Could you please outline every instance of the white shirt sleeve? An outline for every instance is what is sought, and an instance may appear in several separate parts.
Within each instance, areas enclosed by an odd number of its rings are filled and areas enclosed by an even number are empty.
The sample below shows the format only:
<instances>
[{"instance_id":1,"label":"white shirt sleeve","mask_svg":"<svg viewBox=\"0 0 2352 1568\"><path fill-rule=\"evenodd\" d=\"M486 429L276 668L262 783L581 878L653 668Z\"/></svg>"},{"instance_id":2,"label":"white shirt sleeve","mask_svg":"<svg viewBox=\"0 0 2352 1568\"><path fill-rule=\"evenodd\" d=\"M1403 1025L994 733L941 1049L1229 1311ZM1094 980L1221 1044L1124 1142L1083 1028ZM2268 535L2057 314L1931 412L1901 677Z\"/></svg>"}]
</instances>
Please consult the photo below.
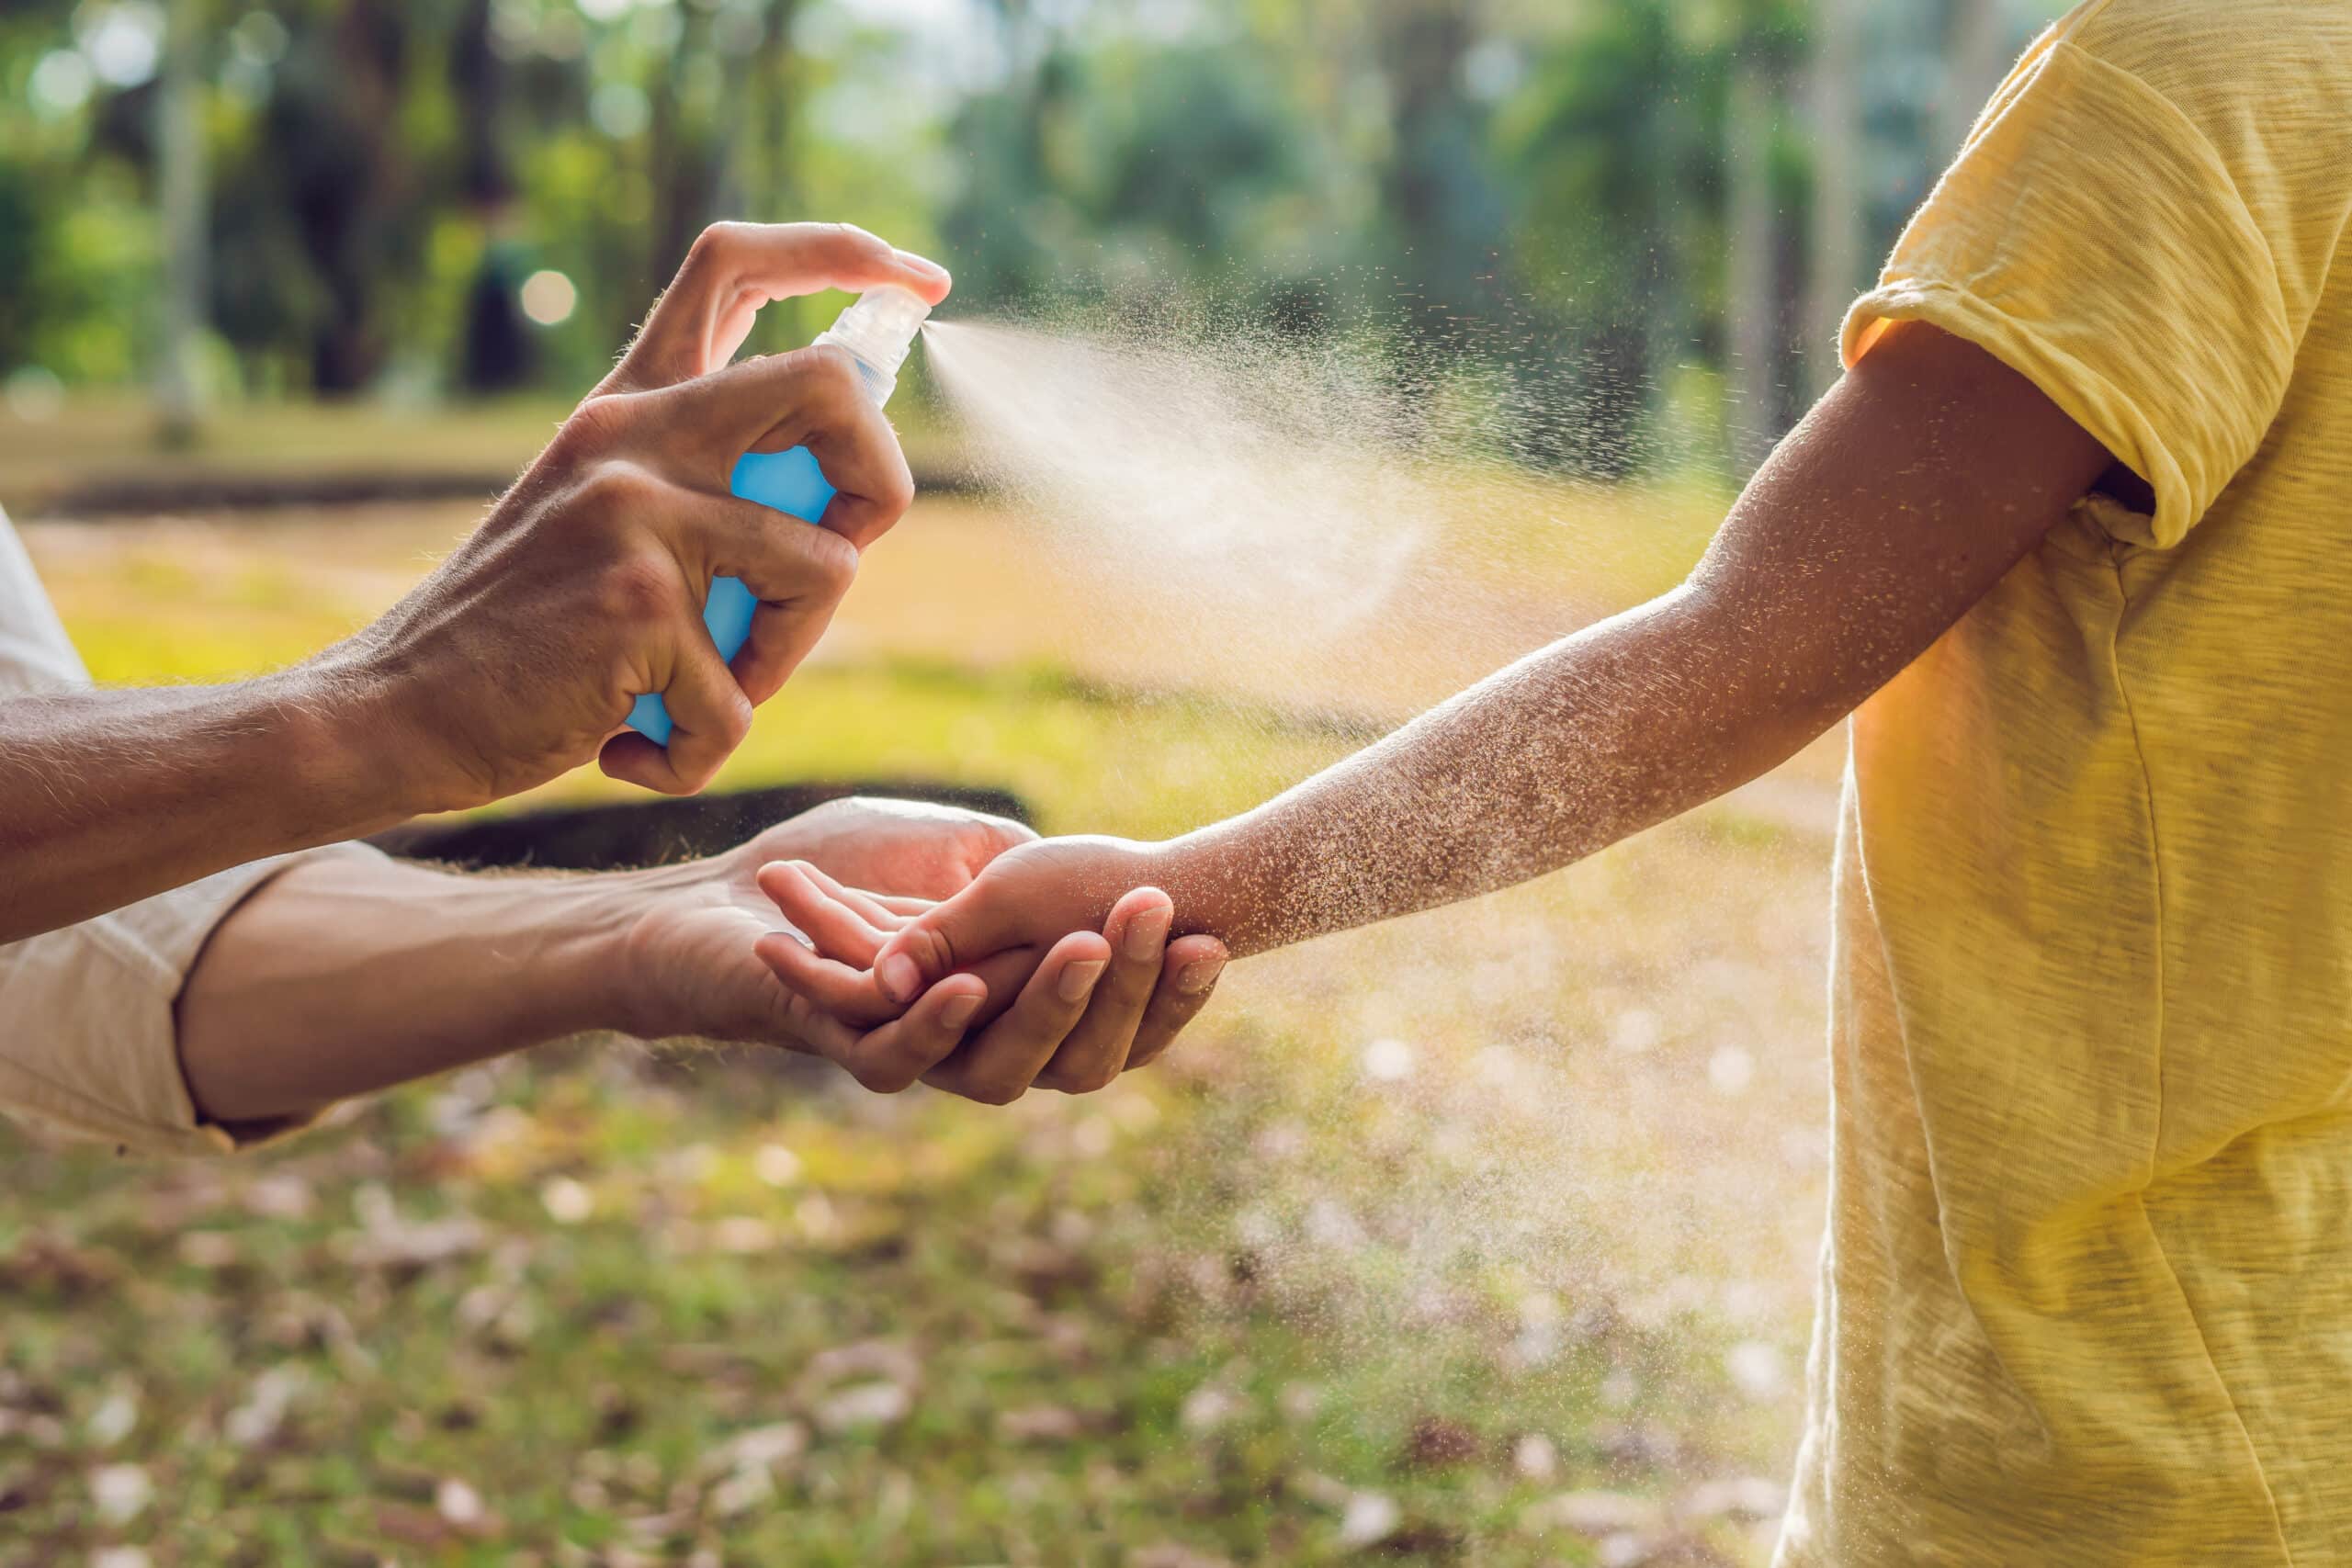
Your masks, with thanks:
<instances>
[{"instance_id":1,"label":"white shirt sleeve","mask_svg":"<svg viewBox=\"0 0 2352 1568\"><path fill-rule=\"evenodd\" d=\"M182 986L214 928L244 898L289 864L321 855L375 856L378 852L356 843L240 865L70 927L0 946L0 1109L64 1134L151 1153L220 1153L293 1129L300 1121L225 1128L200 1122L179 1064L175 1008ZM0 512L0 697L86 688L90 681L6 513Z\"/></svg>"}]
</instances>

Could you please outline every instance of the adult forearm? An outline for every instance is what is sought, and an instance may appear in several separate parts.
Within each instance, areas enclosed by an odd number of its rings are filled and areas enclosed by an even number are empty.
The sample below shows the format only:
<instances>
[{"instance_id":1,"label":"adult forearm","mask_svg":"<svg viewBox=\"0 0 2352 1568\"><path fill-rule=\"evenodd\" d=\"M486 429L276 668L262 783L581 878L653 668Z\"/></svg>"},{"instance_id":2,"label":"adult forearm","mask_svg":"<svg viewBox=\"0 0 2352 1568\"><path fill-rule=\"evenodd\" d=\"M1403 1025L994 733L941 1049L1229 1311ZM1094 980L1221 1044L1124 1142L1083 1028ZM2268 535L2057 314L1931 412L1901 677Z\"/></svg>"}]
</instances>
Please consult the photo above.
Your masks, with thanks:
<instances>
[{"instance_id":1,"label":"adult forearm","mask_svg":"<svg viewBox=\"0 0 2352 1568\"><path fill-rule=\"evenodd\" d=\"M234 864L362 834L396 822L414 810L386 748L370 742L367 694L330 662L323 661L234 685L13 697L0 702L0 942L62 927Z\"/></svg>"},{"instance_id":2,"label":"adult forearm","mask_svg":"<svg viewBox=\"0 0 2352 1568\"><path fill-rule=\"evenodd\" d=\"M618 877L457 874L393 861L335 857L300 863L272 881L217 928L177 1001L181 1060L192 1096L208 1120L231 1122L307 1114L333 1102L567 1035L627 1022L615 954L631 917Z\"/></svg>"}]
</instances>

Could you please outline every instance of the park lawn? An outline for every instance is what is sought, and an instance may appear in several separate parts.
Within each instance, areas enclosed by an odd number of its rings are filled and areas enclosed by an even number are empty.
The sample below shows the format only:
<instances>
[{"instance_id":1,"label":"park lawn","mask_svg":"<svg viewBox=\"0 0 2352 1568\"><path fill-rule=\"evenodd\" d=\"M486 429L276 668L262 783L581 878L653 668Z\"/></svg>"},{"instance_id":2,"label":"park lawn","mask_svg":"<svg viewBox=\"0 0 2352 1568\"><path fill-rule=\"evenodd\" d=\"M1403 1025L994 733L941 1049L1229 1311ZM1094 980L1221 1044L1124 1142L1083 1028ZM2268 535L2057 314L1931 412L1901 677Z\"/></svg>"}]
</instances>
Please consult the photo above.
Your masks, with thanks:
<instances>
[{"instance_id":1,"label":"park lawn","mask_svg":"<svg viewBox=\"0 0 2352 1568\"><path fill-rule=\"evenodd\" d=\"M787 1057L581 1043L381 1098L338 1125L233 1162L153 1166L5 1136L10 1187L0 1201L0 1563L71 1562L101 1545L141 1543L153 1563L371 1562L1091 1564L1742 1562L1761 1555L1752 1512L1788 1462L1824 1170L1820 1056L1826 843L1722 807L1514 894L1246 964L1170 1063L1086 1100L1041 1096L996 1112L929 1094L867 1098ZM1008 635L994 661L959 662L872 623L767 711L729 782L912 776L1014 788L1048 828L1170 831L1305 774L1359 738L1346 723L1076 677ZM35 530L35 550L101 678L203 678L278 664L326 641L413 573L413 540L361 531L287 551L224 532L209 551L126 530Z\"/></svg>"}]
</instances>

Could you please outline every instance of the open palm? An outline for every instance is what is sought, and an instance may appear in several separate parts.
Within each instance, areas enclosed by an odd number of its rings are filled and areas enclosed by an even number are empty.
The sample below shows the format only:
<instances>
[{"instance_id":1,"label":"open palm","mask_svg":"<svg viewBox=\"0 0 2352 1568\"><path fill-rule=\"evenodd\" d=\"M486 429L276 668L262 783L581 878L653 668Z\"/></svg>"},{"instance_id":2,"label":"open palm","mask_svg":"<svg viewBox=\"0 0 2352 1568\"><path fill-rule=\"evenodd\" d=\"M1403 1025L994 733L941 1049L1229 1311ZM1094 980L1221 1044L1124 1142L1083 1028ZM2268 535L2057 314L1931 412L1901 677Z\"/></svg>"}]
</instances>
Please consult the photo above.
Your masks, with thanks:
<instances>
[{"instance_id":1,"label":"open palm","mask_svg":"<svg viewBox=\"0 0 2352 1568\"><path fill-rule=\"evenodd\" d=\"M634 1032L650 1038L686 1035L808 1048L812 1028L822 1026L755 954L757 939L789 925L757 883L758 868L775 861L803 860L846 882L907 900L910 910L961 889L996 855L1035 836L1017 822L954 808L904 801L855 798L833 802L768 829L741 846L708 859L642 874L646 897L628 940L633 993L642 1000Z\"/></svg>"}]
</instances>

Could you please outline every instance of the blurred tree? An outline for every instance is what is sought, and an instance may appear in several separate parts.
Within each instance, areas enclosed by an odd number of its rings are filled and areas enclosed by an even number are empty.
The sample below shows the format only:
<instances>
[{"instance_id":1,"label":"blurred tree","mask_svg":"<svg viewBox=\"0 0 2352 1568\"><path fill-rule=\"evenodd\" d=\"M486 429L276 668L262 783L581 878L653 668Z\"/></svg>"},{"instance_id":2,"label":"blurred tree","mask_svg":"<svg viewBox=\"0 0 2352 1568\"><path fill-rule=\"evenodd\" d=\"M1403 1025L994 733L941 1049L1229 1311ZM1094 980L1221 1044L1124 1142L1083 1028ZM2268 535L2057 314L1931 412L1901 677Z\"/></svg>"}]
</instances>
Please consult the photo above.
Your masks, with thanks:
<instances>
[{"instance_id":1,"label":"blurred tree","mask_svg":"<svg viewBox=\"0 0 2352 1568\"><path fill-rule=\"evenodd\" d=\"M418 17L395 0L345 0L322 26L299 33L264 116L264 152L250 166L254 177L275 184L299 239L319 292L304 323L311 390L331 398L366 389L385 364L390 344L385 278L413 267L419 257L419 226L413 221L417 195L412 149L401 133Z\"/></svg>"},{"instance_id":2,"label":"blurred tree","mask_svg":"<svg viewBox=\"0 0 2352 1568\"><path fill-rule=\"evenodd\" d=\"M1838 334L1844 313L1862 280L1863 221L1860 168L1861 128L1858 102L1861 59L1862 0L1813 0L1813 63L1809 89L1813 154L1811 253L1803 358L1811 392L1816 396L1838 378Z\"/></svg>"},{"instance_id":3,"label":"blurred tree","mask_svg":"<svg viewBox=\"0 0 2352 1568\"><path fill-rule=\"evenodd\" d=\"M1487 111L1470 94L1466 62L1482 36L1484 6L1457 0L1382 0L1369 8L1374 54L1387 89L1391 138L1379 172L1379 191L1388 232L1389 265L1404 294L1409 329L1418 336L1447 336L1450 320L1492 309L1507 214L1487 156Z\"/></svg>"},{"instance_id":4,"label":"blurred tree","mask_svg":"<svg viewBox=\"0 0 2352 1568\"><path fill-rule=\"evenodd\" d=\"M207 322L209 256L202 70L207 53L205 31L208 7L198 0L172 0L164 29L162 82L155 101L160 220L164 250L163 330L154 381L164 439L175 445L192 438L202 412L198 355Z\"/></svg>"},{"instance_id":5,"label":"blurred tree","mask_svg":"<svg viewBox=\"0 0 2352 1568\"><path fill-rule=\"evenodd\" d=\"M1954 155L1982 107L1999 85L2017 44L2002 0L1947 0L1945 69L1939 94L1934 152L1946 160Z\"/></svg>"},{"instance_id":6,"label":"blurred tree","mask_svg":"<svg viewBox=\"0 0 2352 1568\"><path fill-rule=\"evenodd\" d=\"M506 144L508 70L493 37L493 0L465 0L455 25L449 51L449 76L458 123L458 188L466 207L489 236L467 290L458 384L465 391L477 394L508 391L527 384L535 368L534 344L518 299L526 269L518 246L503 237L512 224L516 190Z\"/></svg>"},{"instance_id":7,"label":"blurred tree","mask_svg":"<svg viewBox=\"0 0 2352 1568\"><path fill-rule=\"evenodd\" d=\"M1728 60L1724 39L1682 33L1672 0L1618 0L1581 9L1577 26L1553 41L1505 117L1503 146L1522 194L1520 224L1512 244L1517 267L1560 321L1577 389L1565 401L1570 415L1546 427L1557 457L1601 475L1623 475L1641 462L1644 416L1651 391L1690 350L1703 296L1718 286L1723 249L1721 215Z\"/></svg>"},{"instance_id":8,"label":"blurred tree","mask_svg":"<svg viewBox=\"0 0 2352 1568\"><path fill-rule=\"evenodd\" d=\"M134 58L155 6L107 0L12 0L0 20L0 367L40 359L71 378L125 378L184 358L208 316L254 389L491 390L593 375L703 223L724 213L787 217L805 200L914 244L943 237L965 310L1085 295L1267 310L1284 331L1388 333L1400 373L1523 390L1519 451L1601 473L1630 472L1670 426L1680 461L1705 445L1720 405L1737 461L1750 462L1790 415L1797 347L1815 377L1831 368L1834 321L2031 23L2063 0L996 0L917 24L858 0L165 0L209 27L161 87ZM519 285L545 266L576 285L577 310L526 320ZM161 113L203 134L155 134Z\"/></svg>"}]
</instances>

